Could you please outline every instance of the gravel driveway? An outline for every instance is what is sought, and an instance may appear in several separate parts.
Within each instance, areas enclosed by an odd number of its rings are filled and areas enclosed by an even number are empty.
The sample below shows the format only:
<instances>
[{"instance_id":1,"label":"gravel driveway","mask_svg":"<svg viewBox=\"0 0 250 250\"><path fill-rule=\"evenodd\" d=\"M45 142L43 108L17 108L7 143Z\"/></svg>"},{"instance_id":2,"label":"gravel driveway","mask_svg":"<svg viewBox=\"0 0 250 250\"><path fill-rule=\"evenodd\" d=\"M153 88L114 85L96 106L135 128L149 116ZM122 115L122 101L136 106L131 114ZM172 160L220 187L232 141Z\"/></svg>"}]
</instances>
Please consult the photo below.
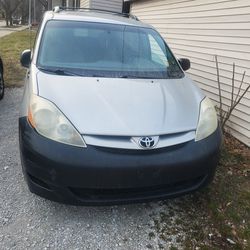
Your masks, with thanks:
<instances>
[{"instance_id":1,"label":"gravel driveway","mask_svg":"<svg viewBox=\"0 0 250 250\"><path fill-rule=\"evenodd\" d=\"M185 203L188 202L189 196L163 202L156 202L152 203L121 206L103 207L78 207L63 205L40 198L30 193L27 188L22 175L19 156L18 141L18 127L17 123L18 113L18 109L22 94L23 88L17 89L7 89L5 97L0 103L0 249L108 249L169 249L171 245L181 249L181 244L185 238L185 234L180 221L187 220L188 214L185 210ZM164 232L170 232L162 238L161 231L164 227Z\"/></svg>"}]
</instances>

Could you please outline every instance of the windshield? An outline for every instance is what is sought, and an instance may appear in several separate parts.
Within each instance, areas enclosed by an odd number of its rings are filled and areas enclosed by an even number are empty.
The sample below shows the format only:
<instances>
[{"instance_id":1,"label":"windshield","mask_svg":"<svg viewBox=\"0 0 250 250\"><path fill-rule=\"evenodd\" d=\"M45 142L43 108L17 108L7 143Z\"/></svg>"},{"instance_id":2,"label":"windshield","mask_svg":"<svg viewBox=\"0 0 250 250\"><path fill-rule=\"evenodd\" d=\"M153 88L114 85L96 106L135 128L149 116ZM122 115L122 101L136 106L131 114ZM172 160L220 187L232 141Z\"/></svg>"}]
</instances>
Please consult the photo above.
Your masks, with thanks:
<instances>
[{"instance_id":1,"label":"windshield","mask_svg":"<svg viewBox=\"0 0 250 250\"><path fill-rule=\"evenodd\" d=\"M69 21L52 21L47 22L42 38L37 61L37 66L44 70L51 72L55 69L55 72L66 70L71 72L76 75L107 77L140 78L165 79L168 78L183 78L183 73L169 49L158 33L152 29L122 25Z\"/></svg>"}]
</instances>

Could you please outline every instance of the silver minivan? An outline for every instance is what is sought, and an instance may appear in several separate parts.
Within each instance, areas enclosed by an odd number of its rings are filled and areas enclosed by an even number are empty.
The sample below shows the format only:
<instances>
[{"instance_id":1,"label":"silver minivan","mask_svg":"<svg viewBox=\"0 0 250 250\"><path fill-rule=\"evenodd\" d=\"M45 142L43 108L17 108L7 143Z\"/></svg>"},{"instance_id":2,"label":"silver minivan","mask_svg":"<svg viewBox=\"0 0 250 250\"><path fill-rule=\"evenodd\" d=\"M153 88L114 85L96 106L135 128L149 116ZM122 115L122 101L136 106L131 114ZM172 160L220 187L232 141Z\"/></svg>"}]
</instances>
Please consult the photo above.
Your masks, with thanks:
<instances>
[{"instance_id":1,"label":"silver minivan","mask_svg":"<svg viewBox=\"0 0 250 250\"><path fill-rule=\"evenodd\" d=\"M190 68L190 61L186 59L176 59L166 43L157 31L152 27L139 21L136 17L126 14L92 10L71 10L57 8L46 13L41 24L33 51L25 50L21 57L21 64L28 69L19 122L20 150L23 169L30 191L48 199L71 204L110 204L145 201L155 199L163 199L191 192L207 185L213 178L218 161L221 141L221 132L214 107L210 100L184 72Z\"/></svg>"}]
</instances>

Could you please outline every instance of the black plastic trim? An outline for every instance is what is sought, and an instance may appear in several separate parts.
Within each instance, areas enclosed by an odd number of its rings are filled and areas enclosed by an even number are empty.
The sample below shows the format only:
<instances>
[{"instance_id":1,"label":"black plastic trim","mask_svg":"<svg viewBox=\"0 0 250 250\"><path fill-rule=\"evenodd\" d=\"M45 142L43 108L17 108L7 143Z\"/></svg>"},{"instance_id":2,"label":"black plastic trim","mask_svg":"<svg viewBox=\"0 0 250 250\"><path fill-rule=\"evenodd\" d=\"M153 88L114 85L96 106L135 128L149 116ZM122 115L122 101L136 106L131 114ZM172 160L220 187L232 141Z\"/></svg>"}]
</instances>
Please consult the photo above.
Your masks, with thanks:
<instances>
[{"instance_id":1,"label":"black plastic trim","mask_svg":"<svg viewBox=\"0 0 250 250\"><path fill-rule=\"evenodd\" d=\"M29 124L26 117L19 118L19 124L20 148L23 170L27 180L30 190L35 193L46 198L66 203L74 204L97 205L147 201L154 199L161 199L178 196L198 189L208 184L213 178L216 167L218 162L221 142L221 131L219 127L212 135L205 139L197 142L193 141L159 150L149 150L145 151L137 150L132 151L117 149L119 150L90 146L86 148L80 148L59 143L48 139L38 134ZM85 192L89 190L90 197L93 192L96 196L88 199ZM181 183L190 183L193 185L188 186L178 185ZM76 190L83 191L84 195L79 195ZM130 191L135 189L138 195L134 195ZM203 176L203 180L191 182ZM115 196L101 194L115 193ZM127 195L121 195L125 192ZM100 195L96 195L99 191Z\"/></svg>"}]
</instances>

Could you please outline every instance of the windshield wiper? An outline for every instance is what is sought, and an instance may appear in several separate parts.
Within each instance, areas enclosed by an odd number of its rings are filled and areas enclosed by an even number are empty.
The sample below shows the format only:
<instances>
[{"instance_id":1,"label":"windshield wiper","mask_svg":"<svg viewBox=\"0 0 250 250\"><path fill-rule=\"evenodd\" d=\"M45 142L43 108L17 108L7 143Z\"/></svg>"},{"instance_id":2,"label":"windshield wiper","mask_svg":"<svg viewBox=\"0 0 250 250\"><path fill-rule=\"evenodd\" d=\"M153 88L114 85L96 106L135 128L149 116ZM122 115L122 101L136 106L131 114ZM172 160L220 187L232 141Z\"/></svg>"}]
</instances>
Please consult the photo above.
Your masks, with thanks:
<instances>
[{"instance_id":1,"label":"windshield wiper","mask_svg":"<svg viewBox=\"0 0 250 250\"><path fill-rule=\"evenodd\" d=\"M128 75L120 75L116 77L119 78L124 78L129 79L127 78L132 79L152 79L152 77L142 76Z\"/></svg>"},{"instance_id":2,"label":"windshield wiper","mask_svg":"<svg viewBox=\"0 0 250 250\"><path fill-rule=\"evenodd\" d=\"M45 68L39 67L38 69L42 71L43 71L56 74L58 75L71 76L85 76L82 74L78 74L71 71L66 70L62 69L55 69Z\"/></svg>"},{"instance_id":3,"label":"windshield wiper","mask_svg":"<svg viewBox=\"0 0 250 250\"><path fill-rule=\"evenodd\" d=\"M168 70L167 73L168 77L179 77L183 76L183 72L182 72L179 70Z\"/></svg>"}]
</instances>

